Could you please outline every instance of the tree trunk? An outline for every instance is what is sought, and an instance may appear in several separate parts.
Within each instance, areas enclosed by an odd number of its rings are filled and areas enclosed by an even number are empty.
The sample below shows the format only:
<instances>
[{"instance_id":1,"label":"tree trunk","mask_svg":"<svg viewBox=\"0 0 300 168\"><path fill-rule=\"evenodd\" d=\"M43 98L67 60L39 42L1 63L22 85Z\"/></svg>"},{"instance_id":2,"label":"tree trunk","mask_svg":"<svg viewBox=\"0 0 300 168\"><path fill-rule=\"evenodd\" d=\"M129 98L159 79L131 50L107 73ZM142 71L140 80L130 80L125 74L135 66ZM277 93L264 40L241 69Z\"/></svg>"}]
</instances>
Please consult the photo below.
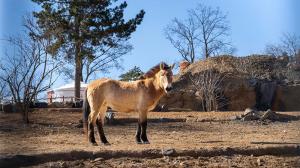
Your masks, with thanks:
<instances>
[{"instance_id":1,"label":"tree trunk","mask_svg":"<svg viewBox=\"0 0 300 168\"><path fill-rule=\"evenodd\" d=\"M205 41L205 57L206 59L209 58L208 47L208 45Z\"/></svg>"},{"instance_id":2,"label":"tree trunk","mask_svg":"<svg viewBox=\"0 0 300 168\"><path fill-rule=\"evenodd\" d=\"M80 99L80 85L82 78L82 60L81 51L80 32L79 28L80 26L80 20L78 15L76 15L75 18L75 30L77 38L76 36L75 41L75 91L74 95L75 97L75 101L81 100ZM78 9L77 8L76 12L79 13Z\"/></svg>"},{"instance_id":3,"label":"tree trunk","mask_svg":"<svg viewBox=\"0 0 300 168\"><path fill-rule=\"evenodd\" d=\"M80 52L78 51L76 52L79 52L74 55L76 55L75 58L75 65L76 63L75 68L75 96L74 94L75 98L75 101L79 100L80 96L80 86L81 88L80 84L82 80L82 60L78 53ZM77 46L76 47L77 49Z\"/></svg>"},{"instance_id":4,"label":"tree trunk","mask_svg":"<svg viewBox=\"0 0 300 168\"><path fill-rule=\"evenodd\" d=\"M23 121L25 124L29 124L29 120L28 113L29 110L26 108L25 110L24 108L23 115Z\"/></svg>"},{"instance_id":5,"label":"tree trunk","mask_svg":"<svg viewBox=\"0 0 300 168\"><path fill-rule=\"evenodd\" d=\"M29 107L27 107L27 105L23 103L16 103L16 110L17 112L21 111L22 115L22 119L24 123L24 124L28 124L29 122L28 111L29 113Z\"/></svg>"}]
</instances>

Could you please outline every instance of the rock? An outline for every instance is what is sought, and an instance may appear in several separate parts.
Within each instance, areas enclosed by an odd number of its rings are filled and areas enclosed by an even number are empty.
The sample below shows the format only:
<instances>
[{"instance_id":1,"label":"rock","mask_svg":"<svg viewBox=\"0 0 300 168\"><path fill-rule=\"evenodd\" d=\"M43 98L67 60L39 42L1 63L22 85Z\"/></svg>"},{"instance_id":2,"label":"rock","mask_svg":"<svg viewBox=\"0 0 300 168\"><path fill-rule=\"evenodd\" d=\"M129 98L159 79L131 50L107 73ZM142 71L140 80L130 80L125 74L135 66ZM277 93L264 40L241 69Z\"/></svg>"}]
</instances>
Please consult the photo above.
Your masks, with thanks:
<instances>
[{"instance_id":1,"label":"rock","mask_svg":"<svg viewBox=\"0 0 300 168\"><path fill-rule=\"evenodd\" d=\"M166 162L170 162L170 160L169 156L164 156L163 158Z\"/></svg>"},{"instance_id":2,"label":"rock","mask_svg":"<svg viewBox=\"0 0 300 168\"><path fill-rule=\"evenodd\" d=\"M172 162L174 163L172 164L176 165L180 162L177 160L176 160Z\"/></svg>"},{"instance_id":3,"label":"rock","mask_svg":"<svg viewBox=\"0 0 300 168\"><path fill-rule=\"evenodd\" d=\"M258 158L257 161L258 166L262 166L262 162L263 164L262 160Z\"/></svg>"},{"instance_id":4,"label":"rock","mask_svg":"<svg viewBox=\"0 0 300 168\"><path fill-rule=\"evenodd\" d=\"M180 73L184 73L182 72L191 64L187 61L182 61L182 63L181 61L179 65L180 69Z\"/></svg>"},{"instance_id":5,"label":"rock","mask_svg":"<svg viewBox=\"0 0 300 168\"><path fill-rule=\"evenodd\" d=\"M170 156L175 153L175 149L171 148L165 148L167 149L162 149L162 155L165 156Z\"/></svg>"},{"instance_id":6,"label":"rock","mask_svg":"<svg viewBox=\"0 0 300 168\"><path fill-rule=\"evenodd\" d=\"M262 115L261 120L268 120L266 119L272 120L278 117L274 117L276 116L275 112L274 112L269 109Z\"/></svg>"},{"instance_id":7,"label":"rock","mask_svg":"<svg viewBox=\"0 0 300 168\"><path fill-rule=\"evenodd\" d=\"M249 113L243 117L242 120L243 121L249 121L261 119L260 118L256 113Z\"/></svg>"},{"instance_id":8,"label":"rock","mask_svg":"<svg viewBox=\"0 0 300 168\"><path fill-rule=\"evenodd\" d=\"M299 111L300 107L300 101L299 97L300 93L300 84L296 85L294 85L278 86L276 92L274 100L272 105L272 109L276 111Z\"/></svg>"},{"instance_id":9,"label":"rock","mask_svg":"<svg viewBox=\"0 0 300 168\"><path fill-rule=\"evenodd\" d=\"M227 99L228 103L226 106L226 110L237 111L243 110L247 107L254 107L256 103L256 94L255 87L250 84L248 80L242 78L234 77L230 77L224 81L225 86L224 91L224 95Z\"/></svg>"},{"instance_id":10,"label":"rock","mask_svg":"<svg viewBox=\"0 0 300 168\"><path fill-rule=\"evenodd\" d=\"M246 108L243 115L246 115L250 113L255 113L255 110L251 108Z\"/></svg>"},{"instance_id":11,"label":"rock","mask_svg":"<svg viewBox=\"0 0 300 168\"><path fill-rule=\"evenodd\" d=\"M189 165L185 162L180 162L179 166L180 165L182 167L187 167Z\"/></svg>"},{"instance_id":12,"label":"rock","mask_svg":"<svg viewBox=\"0 0 300 168\"><path fill-rule=\"evenodd\" d=\"M97 157L99 158L95 158L93 161L95 162L102 161L105 159L101 157Z\"/></svg>"},{"instance_id":13,"label":"rock","mask_svg":"<svg viewBox=\"0 0 300 168\"><path fill-rule=\"evenodd\" d=\"M67 167L67 166L66 162L61 162L60 164L60 168L61 166L62 168Z\"/></svg>"},{"instance_id":14,"label":"rock","mask_svg":"<svg viewBox=\"0 0 300 168\"><path fill-rule=\"evenodd\" d=\"M275 81L267 81L269 82L264 81L262 83L261 81L257 87L257 94L261 96L258 96L257 98L257 102L256 107L261 110L265 110L272 107L272 102L276 93L277 87L277 82Z\"/></svg>"}]
</instances>

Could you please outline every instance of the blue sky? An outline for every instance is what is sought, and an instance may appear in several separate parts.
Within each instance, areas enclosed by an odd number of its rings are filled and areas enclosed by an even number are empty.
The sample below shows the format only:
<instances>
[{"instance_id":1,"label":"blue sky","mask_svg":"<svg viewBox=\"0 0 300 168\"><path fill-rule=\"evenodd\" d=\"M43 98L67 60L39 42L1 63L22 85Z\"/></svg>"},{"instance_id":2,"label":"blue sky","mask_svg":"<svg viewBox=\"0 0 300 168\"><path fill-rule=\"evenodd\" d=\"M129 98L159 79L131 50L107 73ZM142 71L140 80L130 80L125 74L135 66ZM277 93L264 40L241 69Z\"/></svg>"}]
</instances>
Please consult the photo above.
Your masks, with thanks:
<instances>
[{"instance_id":1,"label":"blue sky","mask_svg":"<svg viewBox=\"0 0 300 168\"><path fill-rule=\"evenodd\" d=\"M266 44L271 43L277 43L283 33L288 32L300 35L300 11L296 8L300 6L300 1L296 0L127 0L128 6L125 13L126 17L133 17L140 9L144 9L146 13L144 20L132 37L130 41L134 48L131 52L123 57L123 64L124 70L118 70L112 69L111 73L102 76L117 78L120 74L136 65L140 67L144 71L161 61L165 61L171 63L182 59L177 52L166 39L163 31L166 26L174 18L185 19L187 15L187 10L193 8L200 3L214 7L219 7L223 12L228 14L228 18L231 29L231 39L234 45L237 49L236 55L243 56L262 52ZM39 8L33 5L30 0L0 0L0 39L2 39L10 35L14 35L19 34L22 30L22 16L27 13ZM6 44L0 40L0 56L1 57Z\"/></svg>"}]
</instances>

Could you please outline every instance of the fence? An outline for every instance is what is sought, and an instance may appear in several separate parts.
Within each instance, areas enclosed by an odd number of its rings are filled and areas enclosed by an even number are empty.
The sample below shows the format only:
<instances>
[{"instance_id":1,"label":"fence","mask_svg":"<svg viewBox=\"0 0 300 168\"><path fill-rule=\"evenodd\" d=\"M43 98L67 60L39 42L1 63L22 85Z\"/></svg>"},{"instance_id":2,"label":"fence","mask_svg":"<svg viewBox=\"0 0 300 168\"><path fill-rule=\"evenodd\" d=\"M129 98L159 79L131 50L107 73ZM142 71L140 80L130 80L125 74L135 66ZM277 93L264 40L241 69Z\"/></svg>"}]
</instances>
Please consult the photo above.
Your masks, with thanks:
<instances>
[{"instance_id":1,"label":"fence","mask_svg":"<svg viewBox=\"0 0 300 168\"><path fill-rule=\"evenodd\" d=\"M51 104L51 103L56 102L62 102L60 103L71 102L76 103L76 102L84 100L82 99L84 98L80 98L73 96L63 96L61 97L52 97L46 98L47 102ZM59 101L54 101L56 100L61 100ZM41 100L40 98L39 100ZM44 98L43 100L45 100Z\"/></svg>"},{"instance_id":2,"label":"fence","mask_svg":"<svg viewBox=\"0 0 300 168\"><path fill-rule=\"evenodd\" d=\"M83 98L79 98L74 96L63 96L61 97L54 97L44 98L34 99L33 102L48 102L46 103L50 104L54 102L67 103L65 102L75 103L79 101L83 101ZM2 99L0 103L1 104L14 104L15 102L13 98L9 99ZM60 100L58 101L55 100Z\"/></svg>"}]
</instances>

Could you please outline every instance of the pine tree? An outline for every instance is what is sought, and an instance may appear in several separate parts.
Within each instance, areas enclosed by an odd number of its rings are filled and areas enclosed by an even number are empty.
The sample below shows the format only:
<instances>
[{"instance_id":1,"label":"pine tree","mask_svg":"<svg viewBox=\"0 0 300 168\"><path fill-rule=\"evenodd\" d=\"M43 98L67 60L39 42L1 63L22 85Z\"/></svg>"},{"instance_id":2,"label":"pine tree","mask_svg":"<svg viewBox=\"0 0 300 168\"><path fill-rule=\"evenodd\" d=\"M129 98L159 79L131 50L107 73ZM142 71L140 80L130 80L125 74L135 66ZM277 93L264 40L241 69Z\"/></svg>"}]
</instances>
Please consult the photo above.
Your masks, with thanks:
<instances>
[{"instance_id":1,"label":"pine tree","mask_svg":"<svg viewBox=\"0 0 300 168\"><path fill-rule=\"evenodd\" d=\"M133 81L138 80L140 76L144 74L140 69L139 67L135 66L135 67L131 69L127 72L123 74L122 73L119 77L121 81Z\"/></svg>"},{"instance_id":2,"label":"pine tree","mask_svg":"<svg viewBox=\"0 0 300 168\"><path fill-rule=\"evenodd\" d=\"M106 47L112 48L117 47L120 41L128 40L139 24L142 22L145 13L142 9L134 18L125 21L124 16L124 10L127 6L126 1L116 5L117 0L64 0L60 1L56 0L31 0L42 6L42 10L38 12L33 12L39 26L43 31L43 36L51 40L51 44L47 51L54 56L65 59L74 63L75 65L75 97L80 98L80 81L82 81L82 63L84 58L95 59L98 51Z\"/></svg>"}]
</instances>

